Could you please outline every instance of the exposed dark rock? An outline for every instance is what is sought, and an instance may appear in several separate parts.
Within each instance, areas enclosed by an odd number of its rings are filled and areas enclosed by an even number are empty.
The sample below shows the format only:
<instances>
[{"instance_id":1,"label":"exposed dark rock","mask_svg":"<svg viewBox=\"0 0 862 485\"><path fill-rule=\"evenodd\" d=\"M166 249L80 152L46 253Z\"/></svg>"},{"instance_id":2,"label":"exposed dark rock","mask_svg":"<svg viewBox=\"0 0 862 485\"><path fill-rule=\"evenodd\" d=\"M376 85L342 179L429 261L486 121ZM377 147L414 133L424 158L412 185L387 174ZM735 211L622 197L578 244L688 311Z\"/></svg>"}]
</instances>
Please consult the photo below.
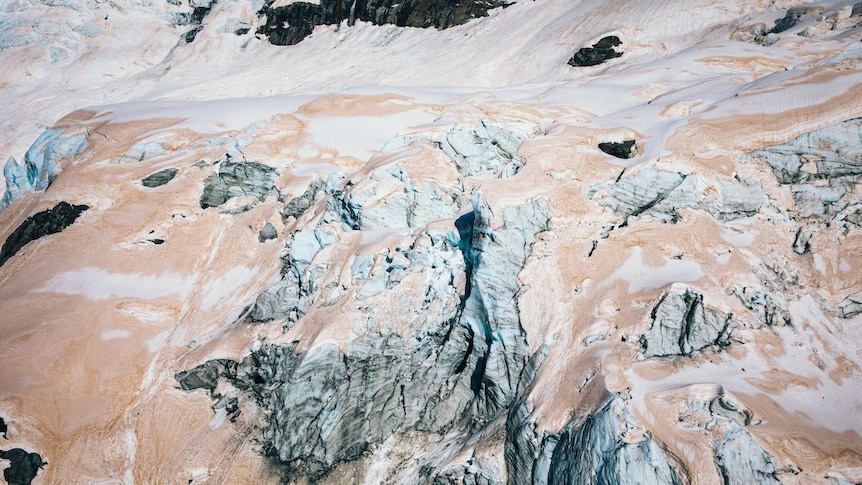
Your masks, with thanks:
<instances>
[{"instance_id":1,"label":"exposed dark rock","mask_svg":"<svg viewBox=\"0 0 862 485\"><path fill-rule=\"evenodd\" d=\"M581 67L600 65L608 60L622 56L623 53L614 48L623 44L617 36L606 36L597 42L591 47L584 47L578 50L568 62L569 66Z\"/></svg>"},{"instance_id":2,"label":"exposed dark rock","mask_svg":"<svg viewBox=\"0 0 862 485\"><path fill-rule=\"evenodd\" d=\"M862 2L854 4L854 5L852 9L851 16L852 17L862 16Z\"/></svg>"},{"instance_id":3,"label":"exposed dark rock","mask_svg":"<svg viewBox=\"0 0 862 485\"><path fill-rule=\"evenodd\" d=\"M646 357L686 355L709 346L725 346L729 344L728 338L731 328L732 315L719 312L703 305L703 296L687 289L684 293L672 291L664 295L657 305L653 308L651 315L652 322L649 330L641 336L640 342Z\"/></svg>"},{"instance_id":4,"label":"exposed dark rock","mask_svg":"<svg viewBox=\"0 0 862 485\"><path fill-rule=\"evenodd\" d=\"M402 2L395 0L322 0L320 4L297 2L289 5L271 8L272 1L258 13L266 15L266 23L257 30L257 34L264 34L274 45L293 45L310 35L316 25L335 25L346 19L351 27L357 19L378 25L391 24L402 26L443 29L464 23L471 19L486 16L489 9L508 5L510 3L499 0L417 0Z\"/></svg>"},{"instance_id":5,"label":"exposed dark rock","mask_svg":"<svg viewBox=\"0 0 862 485\"><path fill-rule=\"evenodd\" d=\"M200 24L203 20L211 11L211 6L196 6L193 10L191 16L191 23L196 24Z\"/></svg>"},{"instance_id":6,"label":"exposed dark rock","mask_svg":"<svg viewBox=\"0 0 862 485\"><path fill-rule=\"evenodd\" d=\"M66 202L60 202L53 208L38 213L29 217L17 228L10 234L0 250L0 267L15 254L27 244L42 237L60 232L73 223L89 207L85 205L71 205Z\"/></svg>"},{"instance_id":7,"label":"exposed dark rock","mask_svg":"<svg viewBox=\"0 0 862 485\"><path fill-rule=\"evenodd\" d=\"M149 188L155 188L166 184L172 180L178 172L178 168L168 168L150 175L142 179L142 185Z\"/></svg>"},{"instance_id":8,"label":"exposed dark rock","mask_svg":"<svg viewBox=\"0 0 862 485\"><path fill-rule=\"evenodd\" d=\"M276 239L278 235L276 228L268 221L259 232L258 239L262 243L269 240Z\"/></svg>"},{"instance_id":9,"label":"exposed dark rock","mask_svg":"<svg viewBox=\"0 0 862 485\"><path fill-rule=\"evenodd\" d=\"M184 36L186 43L190 43L194 41L198 33L203 29L203 25L199 25L186 33Z\"/></svg>"},{"instance_id":10,"label":"exposed dark rock","mask_svg":"<svg viewBox=\"0 0 862 485\"><path fill-rule=\"evenodd\" d=\"M244 162L236 163L225 161L220 164L218 171L205 179L203 192L200 201L201 208L219 207L233 197L252 195L259 200L263 200L267 194L274 192L278 194L274 181L277 175L275 169L256 162Z\"/></svg>"},{"instance_id":11,"label":"exposed dark rock","mask_svg":"<svg viewBox=\"0 0 862 485\"><path fill-rule=\"evenodd\" d=\"M37 453L31 453L19 448L14 448L10 450L0 450L0 459L5 459L10 461L11 465L3 471L4 478L9 485L30 485L40 469L42 469L48 463L43 461L41 455Z\"/></svg>"},{"instance_id":12,"label":"exposed dark rock","mask_svg":"<svg viewBox=\"0 0 862 485\"><path fill-rule=\"evenodd\" d=\"M5 421L1 416L0 419L0 435L1 433L4 439L8 439L7 433L8 431L8 427Z\"/></svg>"},{"instance_id":13,"label":"exposed dark rock","mask_svg":"<svg viewBox=\"0 0 862 485\"><path fill-rule=\"evenodd\" d=\"M622 142L603 142L598 144L598 148L605 153L621 159L627 159L631 158L635 144L635 140L626 140Z\"/></svg>"},{"instance_id":14,"label":"exposed dark rock","mask_svg":"<svg viewBox=\"0 0 862 485\"><path fill-rule=\"evenodd\" d=\"M810 18L812 18L823 11L823 7L795 7L788 9L784 17L775 21L775 26L768 33L780 33L790 29L799 23Z\"/></svg>"},{"instance_id":15,"label":"exposed dark rock","mask_svg":"<svg viewBox=\"0 0 862 485\"><path fill-rule=\"evenodd\" d=\"M266 16L266 23L259 28L256 33L265 35L273 45L292 45L296 44L312 33L315 26L330 22L324 22L324 9L322 5L303 2L298 2L274 8L265 7L262 11Z\"/></svg>"}]
</instances>

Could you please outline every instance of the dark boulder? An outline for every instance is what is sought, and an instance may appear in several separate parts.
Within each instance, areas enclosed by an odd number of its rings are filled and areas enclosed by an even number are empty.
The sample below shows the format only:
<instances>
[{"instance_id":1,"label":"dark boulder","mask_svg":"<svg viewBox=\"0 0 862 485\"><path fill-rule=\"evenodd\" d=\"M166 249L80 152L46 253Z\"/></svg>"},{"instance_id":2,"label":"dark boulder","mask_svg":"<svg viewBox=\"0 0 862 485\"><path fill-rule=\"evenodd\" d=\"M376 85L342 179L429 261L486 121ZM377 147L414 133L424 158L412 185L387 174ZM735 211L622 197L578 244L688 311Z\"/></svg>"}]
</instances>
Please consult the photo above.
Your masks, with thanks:
<instances>
[{"instance_id":1,"label":"dark boulder","mask_svg":"<svg viewBox=\"0 0 862 485\"><path fill-rule=\"evenodd\" d=\"M178 168L168 168L150 175L142 179L142 185L149 188L155 188L166 184L173 179L178 172Z\"/></svg>"},{"instance_id":2,"label":"dark boulder","mask_svg":"<svg viewBox=\"0 0 862 485\"><path fill-rule=\"evenodd\" d=\"M605 153L621 159L628 159L632 157L635 146L635 140L627 140L620 142L603 142L598 144L598 148Z\"/></svg>"},{"instance_id":3,"label":"dark boulder","mask_svg":"<svg viewBox=\"0 0 862 485\"><path fill-rule=\"evenodd\" d=\"M568 62L569 65L577 67L595 66L603 63L608 60L622 56L622 52L613 49L623 44L617 36L606 36L597 42L591 47L584 47L578 50L572 58Z\"/></svg>"},{"instance_id":4,"label":"dark boulder","mask_svg":"<svg viewBox=\"0 0 862 485\"><path fill-rule=\"evenodd\" d=\"M59 233L74 222L89 207L85 205L72 205L66 202L61 202L53 208L38 213L28 218L10 234L0 250L0 267L28 243L50 234Z\"/></svg>"},{"instance_id":5,"label":"dark boulder","mask_svg":"<svg viewBox=\"0 0 862 485\"><path fill-rule=\"evenodd\" d=\"M10 450L0 450L0 459L5 459L10 461L11 465L3 471L4 478L9 485L30 485L32 481L36 476L39 470L43 468L47 463L42 461L42 457L37 453L31 453L19 448L15 448Z\"/></svg>"},{"instance_id":6,"label":"dark boulder","mask_svg":"<svg viewBox=\"0 0 862 485\"><path fill-rule=\"evenodd\" d=\"M276 239L278 235L276 228L268 221L259 232L258 239L262 243L269 240Z\"/></svg>"}]
</instances>

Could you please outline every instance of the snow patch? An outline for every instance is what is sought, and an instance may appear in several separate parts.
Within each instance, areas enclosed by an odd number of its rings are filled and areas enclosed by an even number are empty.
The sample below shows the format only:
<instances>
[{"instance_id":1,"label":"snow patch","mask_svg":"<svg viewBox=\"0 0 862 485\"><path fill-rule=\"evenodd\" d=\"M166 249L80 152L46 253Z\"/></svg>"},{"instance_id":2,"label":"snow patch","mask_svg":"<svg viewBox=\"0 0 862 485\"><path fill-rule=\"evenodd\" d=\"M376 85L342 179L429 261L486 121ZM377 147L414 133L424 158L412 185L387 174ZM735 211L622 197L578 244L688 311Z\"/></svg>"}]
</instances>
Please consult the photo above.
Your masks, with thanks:
<instances>
[{"instance_id":1,"label":"snow patch","mask_svg":"<svg viewBox=\"0 0 862 485\"><path fill-rule=\"evenodd\" d=\"M113 273L100 268L92 267L86 267L79 269L57 274L42 287L34 291L65 294L70 295L79 295L94 300L103 300L111 298L129 298L154 299L176 294L182 296L188 293L194 281L194 277L182 275L178 273L166 272L159 275L150 275L135 273Z\"/></svg>"}]
</instances>

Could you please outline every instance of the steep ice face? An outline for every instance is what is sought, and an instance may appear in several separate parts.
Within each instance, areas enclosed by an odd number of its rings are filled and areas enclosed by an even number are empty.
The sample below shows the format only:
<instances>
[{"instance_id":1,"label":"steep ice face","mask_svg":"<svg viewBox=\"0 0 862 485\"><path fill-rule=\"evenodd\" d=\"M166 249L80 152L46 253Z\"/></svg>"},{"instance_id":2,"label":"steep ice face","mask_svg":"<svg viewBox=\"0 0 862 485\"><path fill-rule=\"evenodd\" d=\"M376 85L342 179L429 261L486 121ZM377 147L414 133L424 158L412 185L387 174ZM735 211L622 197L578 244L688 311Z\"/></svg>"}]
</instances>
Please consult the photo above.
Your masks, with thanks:
<instances>
[{"instance_id":1,"label":"steep ice face","mask_svg":"<svg viewBox=\"0 0 862 485\"><path fill-rule=\"evenodd\" d=\"M43 132L27 151L24 157L23 164L19 164L13 157L7 161L3 171L6 182L6 189L0 202L0 210L4 209L21 196L24 192L45 190L62 170L61 164L65 160L73 159L84 151L88 145L84 134L68 134L64 136L65 130L57 128L52 128Z\"/></svg>"},{"instance_id":2,"label":"steep ice face","mask_svg":"<svg viewBox=\"0 0 862 485\"><path fill-rule=\"evenodd\" d=\"M294 473L317 479L326 475L339 463L355 460L393 435L413 430L442 436L476 432L506 411L515 397L522 380L529 351L517 308L518 278L536 234L549 228L550 213L544 200L504 209L502 226L495 228L491 208L479 192L473 195L473 210L467 224L459 224L460 236L451 229L444 233L422 232L411 243L372 257L356 258L350 267L355 287L342 289L361 300L387 289L395 288L412 273L424 282L403 330L393 329L369 314L366 327L353 329L356 335L343 349L327 343L300 354L295 342L285 347L266 346L254 352L235 368L215 361L176 376L184 388L215 388L213 374L219 374L240 389L249 389L269 417L264 432L269 450ZM324 260L325 252L319 233L299 231L288 240L289 254L284 279L259 297L250 315L255 321L278 318L296 321L311 305L326 304L310 298L314 286L326 285L326 274L337 268L338 262ZM450 443L427 451L430 456L444 457ZM322 268L314 277L312 268Z\"/></svg>"},{"instance_id":3,"label":"steep ice face","mask_svg":"<svg viewBox=\"0 0 862 485\"><path fill-rule=\"evenodd\" d=\"M610 485L615 484L688 484L690 478L676 457L668 454L633 417L624 399L612 398L593 414L576 420L557 433L536 434L535 425L529 418L530 404L525 400L510 413L506 449L509 483L528 483L536 485L550 485L574 483Z\"/></svg>"}]
</instances>

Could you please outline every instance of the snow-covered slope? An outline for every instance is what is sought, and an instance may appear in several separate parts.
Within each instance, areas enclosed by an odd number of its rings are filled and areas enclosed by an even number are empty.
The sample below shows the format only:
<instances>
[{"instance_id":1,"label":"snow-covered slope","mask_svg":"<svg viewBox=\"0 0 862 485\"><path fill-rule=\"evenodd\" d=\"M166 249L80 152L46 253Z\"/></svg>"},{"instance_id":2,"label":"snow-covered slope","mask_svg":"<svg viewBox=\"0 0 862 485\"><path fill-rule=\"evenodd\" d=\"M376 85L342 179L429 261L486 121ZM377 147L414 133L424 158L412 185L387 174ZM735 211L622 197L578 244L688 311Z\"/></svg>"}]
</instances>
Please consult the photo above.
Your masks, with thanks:
<instances>
[{"instance_id":1,"label":"snow-covered slope","mask_svg":"<svg viewBox=\"0 0 862 485\"><path fill-rule=\"evenodd\" d=\"M18 0L3 5L0 21L0 157L6 161L0 217L0 417L9 428L0 448L23 483L38 470L33 483L695 483L862 483L862 284L862 5L840 0L810 3L725 0L695 2L522 0L446 30L380 25L319 25L297 45L278 47L256 32L277 5L245 0L199 3Z\"/></svg>"}]
</instances>

